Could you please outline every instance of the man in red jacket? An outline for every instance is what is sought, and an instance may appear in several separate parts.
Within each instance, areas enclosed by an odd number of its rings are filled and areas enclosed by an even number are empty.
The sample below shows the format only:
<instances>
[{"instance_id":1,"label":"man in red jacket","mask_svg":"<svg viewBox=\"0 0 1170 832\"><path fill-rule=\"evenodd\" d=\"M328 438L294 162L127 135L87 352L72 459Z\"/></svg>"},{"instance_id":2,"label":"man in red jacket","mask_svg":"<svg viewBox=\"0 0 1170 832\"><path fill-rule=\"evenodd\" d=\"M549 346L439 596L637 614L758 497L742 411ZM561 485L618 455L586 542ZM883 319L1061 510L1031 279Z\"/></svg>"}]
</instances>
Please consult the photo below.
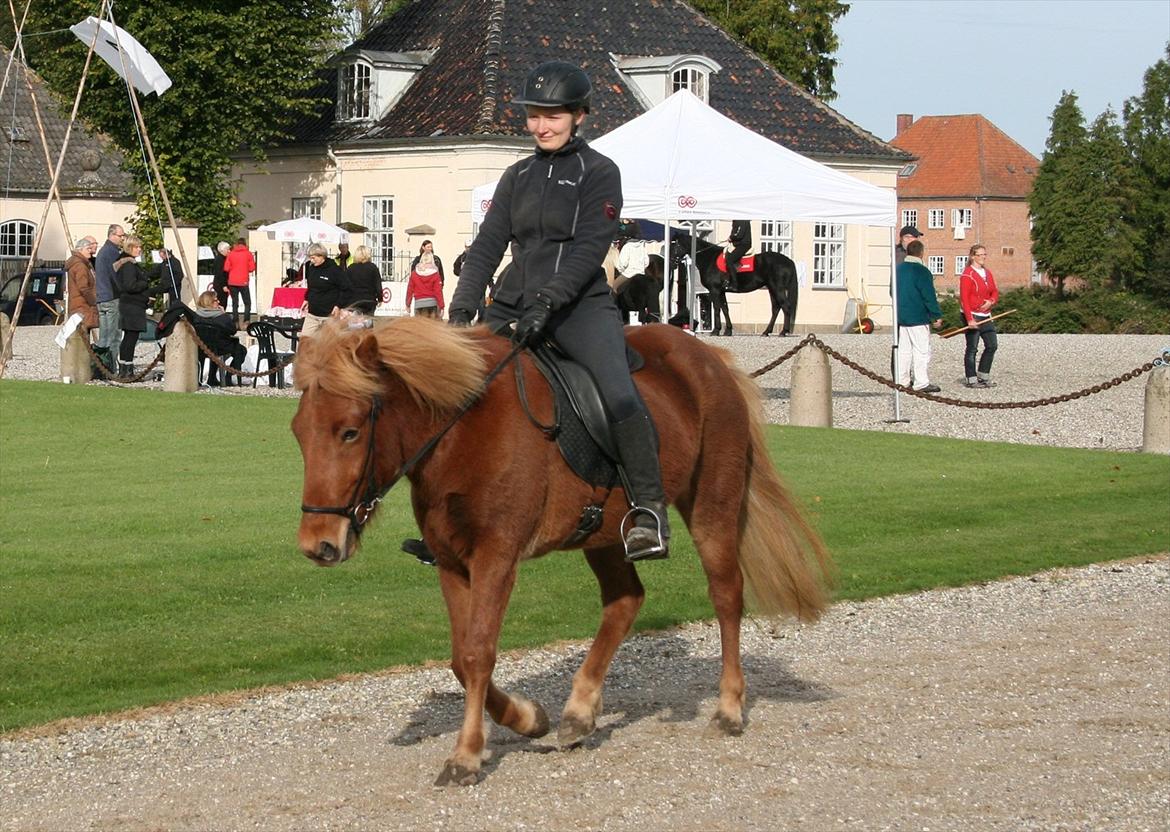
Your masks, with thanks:
<instances>
[{"instance_id":1,"label":"man in red jacket","mask_svg":"<svg viewBox=\"0 0 1170 832\"><path fill-rule=\"evenodd\" d=\"M224 270L227 275L227 287L230 292L233 317L239 323L239 312L241 299L244 306L244 323L249 322L251 302L249 282L251 273L256 270L255 256L248 250L245 238L239 238L224 260Z\"/></svg>"}]
</instances>

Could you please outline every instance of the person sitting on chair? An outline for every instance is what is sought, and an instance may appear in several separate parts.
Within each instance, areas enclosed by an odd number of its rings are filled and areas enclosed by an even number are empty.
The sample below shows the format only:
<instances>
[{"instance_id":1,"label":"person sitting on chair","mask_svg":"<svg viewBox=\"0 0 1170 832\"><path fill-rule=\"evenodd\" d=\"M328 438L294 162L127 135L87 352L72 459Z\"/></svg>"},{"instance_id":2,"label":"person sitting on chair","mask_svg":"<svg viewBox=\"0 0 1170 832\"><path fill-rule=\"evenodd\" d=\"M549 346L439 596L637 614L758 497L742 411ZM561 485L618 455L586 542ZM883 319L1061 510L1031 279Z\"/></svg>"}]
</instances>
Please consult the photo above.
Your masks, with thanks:
<instances>
[{"instance_id":1,"label":"person sitting on chair","mask_svg":"<svg viewBox=\"0 0 1170 832\"><path fill-rule=\"evenodd\" d=\"M732 244L732 248L725 256L726 274L724 278L724 289L730 288L733 284L737 268L743 256L750 248L752 244L752 238L750 220L734 220L727 240Z\"/></svg>"},{"instance_id":2,"label":"person sitting on chair","mask_svg":"<svg viewBox=\"0 0 1170 832\"><path fill-rule=\"evenodd\" d=\"M194 328L197 336L216 356L229 358L228 364L237 370L242 367L247 352L236 336L237 326L232 316L226 313L219 301L217 291L209 290L200 294L196 301ZM212 386L218 386L216 367L212 366L208 372L207 383ZM226 386L231 380L226 374L222 383Z\"/></svg>"}]
</instances>

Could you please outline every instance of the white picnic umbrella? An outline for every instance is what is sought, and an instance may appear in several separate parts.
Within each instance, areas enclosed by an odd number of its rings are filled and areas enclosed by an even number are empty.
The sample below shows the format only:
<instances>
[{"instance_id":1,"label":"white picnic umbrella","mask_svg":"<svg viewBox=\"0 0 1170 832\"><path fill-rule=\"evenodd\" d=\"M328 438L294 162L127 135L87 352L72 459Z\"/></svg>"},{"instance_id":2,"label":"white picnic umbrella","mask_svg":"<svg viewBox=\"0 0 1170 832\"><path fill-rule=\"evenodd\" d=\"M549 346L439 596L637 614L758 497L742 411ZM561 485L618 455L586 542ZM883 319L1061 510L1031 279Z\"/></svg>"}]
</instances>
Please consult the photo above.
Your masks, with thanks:
<instances>
[{"instance_id":1,"label":"white picnic umbrella","mask_svg":"<svg viewBox=\"0 0 1170 832\"><path fill-rule=\"evenodd\" d=\"M154 93L161 96L173 83L148 50L126 31L105 20L91 16L69 28L87 46L93 41L95 51L120 77L129 81L143 94ZM119 55L119 45L124 55Z\"/></svg>"},{"instance_id":2,"label":"white picnic umbrella","mask_svg":"<svg viewBox=\"0 0 1170 832\"><path fill-rule=\"evenodd\" d=\"M307 217L300 217L259 226L258 231L268 232L270 238L280 242L335 243L349 243L349 233L343 229L325 222Z\"/></svg>"}]
</instances>

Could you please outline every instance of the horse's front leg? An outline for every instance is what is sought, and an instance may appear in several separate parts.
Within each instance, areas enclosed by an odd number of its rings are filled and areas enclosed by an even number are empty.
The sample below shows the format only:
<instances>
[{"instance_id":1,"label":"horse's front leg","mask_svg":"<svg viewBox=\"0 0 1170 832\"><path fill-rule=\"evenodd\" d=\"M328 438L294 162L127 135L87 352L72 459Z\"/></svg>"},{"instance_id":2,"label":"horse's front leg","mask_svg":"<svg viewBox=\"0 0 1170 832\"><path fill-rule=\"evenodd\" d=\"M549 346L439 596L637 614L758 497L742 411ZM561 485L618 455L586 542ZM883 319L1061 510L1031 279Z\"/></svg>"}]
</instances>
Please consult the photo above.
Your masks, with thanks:
<instances>
[{"instance_id":1,"label":"horse's front leg","mask_svg":"<svg viewBox=\"0 0 1170 832\"><path fill-rule=\"evenodd\" d=\"M729 336L733 335L733 329L727 297L727 293L725 292L720 295L719 301L725 322L724 335Z\"/></svg>"},{"instance_id":2,"label":"horse's front leg","mask_svg":"<svg viewBox=\"0 0 1170 832\"><path fill-rule=\"evenodd\" d=\"M595 731L597 716L601 713L604 681L614 654L630 630L644 599L644 590L633 565L624 561L624 547L618 546L604 549L586 550L586 558L600 585L603 608L599 629L584 661L574 676L572 692L562 714L557 740L562 748L573 746Z\"/></svg>"},{"instance_id":3,"label":"horse's front leg","mask_svg":"<svg viewBox=\"0 0 1170 832\"><path fill-rule=\"evenodd\" d=\"M499 633L510 593L514 585L516 570L515 562L487 563L468 578L446 569L440 569L440 583L448 609L452 638L452 670L465 689L465 714L455 748L436 781L436 785L472 785L478 781L485 743L483 714L486 707L496 721L521 733L537 736L548 731L548 717L540 707L526 700L511 697L494 686L491 679L496 659ZM482 562L491 560L485 553Z\"/></svg>"}]
</instances>

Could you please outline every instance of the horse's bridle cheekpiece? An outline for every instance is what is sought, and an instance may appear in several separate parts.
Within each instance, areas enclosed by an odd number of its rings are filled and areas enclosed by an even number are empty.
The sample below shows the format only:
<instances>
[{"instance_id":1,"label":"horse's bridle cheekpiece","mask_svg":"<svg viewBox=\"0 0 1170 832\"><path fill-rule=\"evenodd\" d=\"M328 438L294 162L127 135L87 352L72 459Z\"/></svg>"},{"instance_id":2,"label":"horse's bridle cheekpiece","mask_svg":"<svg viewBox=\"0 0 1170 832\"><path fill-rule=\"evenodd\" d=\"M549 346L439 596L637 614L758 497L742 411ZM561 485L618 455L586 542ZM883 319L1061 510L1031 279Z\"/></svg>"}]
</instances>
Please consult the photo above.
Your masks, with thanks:
<instances>
[{"instance_id":1,"label":"horse's bridle cheekpiece","mask_svg":"<svg viewBox=\"0 0 1170 832\"><path fill-rule=\"evenodd\" d=\"M425 443L411 458L404 462L386 485L379 487L376 481L375 461L376 453L376 424L382 408L381 396L373 396L368 419L368 443L362 471L355 483L353 492L346 506L315 506L301 504L302 513L333 514L349 518L351 530L359 537L364 526L371 518L377 506L398 481L409 474L434 448L443 437L483 396L490 384L508 363L512 361L523 348L523 344L515 344L511 350L484 379L480 387L457 411L442 429Z\"/></svg>"}]
</instances>

